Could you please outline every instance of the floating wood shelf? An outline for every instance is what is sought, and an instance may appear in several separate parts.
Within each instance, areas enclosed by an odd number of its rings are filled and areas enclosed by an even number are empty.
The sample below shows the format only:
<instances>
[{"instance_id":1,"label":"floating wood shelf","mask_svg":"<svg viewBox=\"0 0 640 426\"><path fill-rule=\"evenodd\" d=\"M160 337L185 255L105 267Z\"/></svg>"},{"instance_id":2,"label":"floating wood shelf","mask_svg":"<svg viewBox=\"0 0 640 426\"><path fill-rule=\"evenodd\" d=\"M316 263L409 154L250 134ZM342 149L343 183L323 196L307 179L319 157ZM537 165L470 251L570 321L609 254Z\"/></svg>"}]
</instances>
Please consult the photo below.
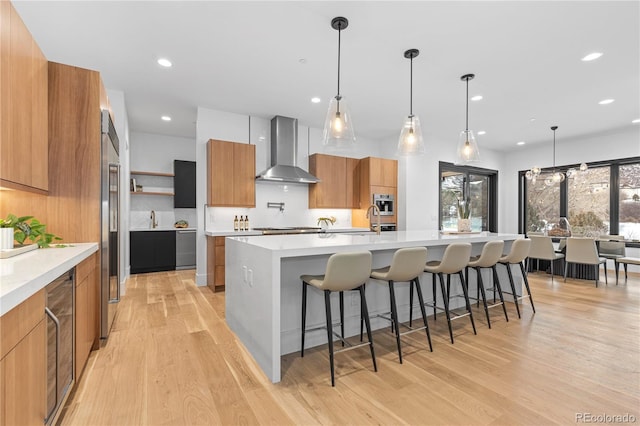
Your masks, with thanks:
<instances>
[{"instance_id":1,"label":"floating wood shelf","mask_svg":"<svg viewBox=\"0 0 640 426\"><path fill-rule=\"evenodd\" d=\"M174 193L164 192L152 192L138 191L136 192L129 192L133 195L151 195L170 196L174 196Z\"/></svg>"},{"instance_id":2,"label":"floating wood shelf","mask_svg":"<svg viewBox=\"0 0 640 426\"><path fill-rule=\"evenodd\" d=\"M131 171L130 174L133 175L140 175L153 176L170 177L174 177L174 174L172 173L151 172L144 171Z\"/></svg>"}]
</instances>

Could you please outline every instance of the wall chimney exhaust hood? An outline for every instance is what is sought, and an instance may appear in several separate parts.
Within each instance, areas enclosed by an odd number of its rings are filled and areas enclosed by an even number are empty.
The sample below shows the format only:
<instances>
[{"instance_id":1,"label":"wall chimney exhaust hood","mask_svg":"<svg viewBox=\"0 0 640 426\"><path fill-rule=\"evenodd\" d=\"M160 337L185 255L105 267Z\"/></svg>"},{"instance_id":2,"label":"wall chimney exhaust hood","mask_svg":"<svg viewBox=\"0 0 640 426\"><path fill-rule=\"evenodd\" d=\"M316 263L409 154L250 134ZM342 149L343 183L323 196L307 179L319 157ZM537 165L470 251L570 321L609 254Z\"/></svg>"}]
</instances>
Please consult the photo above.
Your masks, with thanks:
<instances>
[{"instance_id":1,"label":"wall chimney exhaust hood","mask_svg":"<svg viewBox=\"0 0 640 426\"><path fill-rule=\"evenodd\" d=\"M298 136L298 130L297 119L280 116L275 116L271 121L271 167L256 176L256 181L265 181L295 183L316 183L321 180L307 172L296 165Z\"/></svg>"}]
</instances>

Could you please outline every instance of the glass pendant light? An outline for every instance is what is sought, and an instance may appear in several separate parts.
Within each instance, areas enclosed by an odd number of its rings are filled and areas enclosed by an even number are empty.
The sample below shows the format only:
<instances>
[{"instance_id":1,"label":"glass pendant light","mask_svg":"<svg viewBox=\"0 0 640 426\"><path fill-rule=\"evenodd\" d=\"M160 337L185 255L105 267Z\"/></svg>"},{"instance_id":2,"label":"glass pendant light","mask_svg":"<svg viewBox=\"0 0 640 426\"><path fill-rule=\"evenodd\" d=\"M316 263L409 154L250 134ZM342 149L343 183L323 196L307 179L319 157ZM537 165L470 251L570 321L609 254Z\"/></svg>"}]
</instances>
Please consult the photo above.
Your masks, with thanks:
<instances>
[{"instance_id":1,"label":"glass pendant light","mask_svg":"<svg viewBox=\"0 0 640 426\"><path fill-rule=\"evenodd\" d=\"M418 155L424 155L425 151L419 118L413 115L412 108L412 69L413 59L419 55L419 49L409 49L404 52L404 57L411 60L410 73L410 113L404 121L400 133L397 151L397 155L407 156Z\"/></svg>"},{"instance_id":2,"label":"glass pendant light","mask_svg":"<svg viewBox=\"0 0 640 426\"><path fill-rule=\"evenodd\" d=\"M545 179L545 185L549 186L553 186L559 184L565 180L565 174L561 172L555 170L555 133L558 127L559 126L551 126L551 130L552 130L554 135L553 140L553 172L550 176Z\"/></svg>"},{"instance_id":3,"label":"glass pendant light","mask_svg":"<svg viewBox=\"0 0 640 426\"><path fill-rule=\"evenodd\" d=\"M340 93L340 59L341 37L341 30L348 28L348 20L343 17L335 17L331 22L331 27L338 31L338 74L337 95L331 99L328 112L325 120L323 136L323 144L327 149L334 150L348 150L353 149L355 142L355 136L350 112L345 99Z\"/></svg>"},{"instance_id":4,"label":"glass pendant light","mask_svg":"<svg viewBox=\"0 0 640 426\"><path fill-rule=\"evenodd\" d=\"M473 79L476 76L473 74L466 74L461 77L461 81L466 81L466 125L465 130L461 132L457 149L458 163L470 163L479 161L479 152L473 131L468 129L468 106L469 102L468 87L469 80Z\"/></svg>"}]
</instances>

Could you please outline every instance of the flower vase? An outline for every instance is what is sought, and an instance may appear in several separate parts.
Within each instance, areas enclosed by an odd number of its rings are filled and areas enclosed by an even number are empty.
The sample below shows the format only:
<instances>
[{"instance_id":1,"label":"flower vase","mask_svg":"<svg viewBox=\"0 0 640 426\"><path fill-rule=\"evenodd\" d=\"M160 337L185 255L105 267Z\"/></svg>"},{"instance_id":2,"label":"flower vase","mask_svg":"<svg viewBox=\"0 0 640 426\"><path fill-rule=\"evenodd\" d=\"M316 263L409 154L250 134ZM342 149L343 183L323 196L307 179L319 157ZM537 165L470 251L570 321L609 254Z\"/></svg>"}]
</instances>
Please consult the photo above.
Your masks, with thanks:
<instances>
[{"instance_id":1,"label":"flower vase","mask_svg":"<svg viewBox=\"0 0 640 426\"><path fill-rule=\"evenodd\" d=\"M469 218L463 219L464 218L459 218L457 222L457 226L458 232L471 232L471 221Z\"/></svg>"},{"instance_id":2,"label":"flower vase","mask_svg":"<svg viewBox=\"0 0 640 426\"><path fill-rule=\"evenodd\" d=\"M0 249L14 249L14 228L0 228Z\"/></svg>"},{"instance_id":3,"label":"flower vase","mask_svg":"<svg viewBox=\"0 0 640 426\"><path fill-rule=\"evenodd\" d=\"M325 232L327 231L329 226L327 222L325 221L321 221L320 226L321 230Z\"/></svg>"}]
</instances>

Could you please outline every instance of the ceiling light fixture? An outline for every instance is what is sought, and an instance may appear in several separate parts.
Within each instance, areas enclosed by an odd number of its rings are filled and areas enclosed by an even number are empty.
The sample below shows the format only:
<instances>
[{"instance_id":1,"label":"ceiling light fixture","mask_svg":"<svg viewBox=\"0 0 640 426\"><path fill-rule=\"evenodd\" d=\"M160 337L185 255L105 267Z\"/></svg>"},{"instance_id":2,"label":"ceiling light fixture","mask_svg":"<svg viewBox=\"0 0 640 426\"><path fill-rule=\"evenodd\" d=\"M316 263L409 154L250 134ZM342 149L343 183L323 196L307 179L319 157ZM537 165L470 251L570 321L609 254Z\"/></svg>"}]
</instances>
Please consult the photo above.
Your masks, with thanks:
<instances>
[{"instance_id":1,"label":"ceiling light fixture","mask_svg":"<svg viewBox=\"0 0 640 426\"><path fill-rule=\"evenodd\" d=\"M605 99L601 101L598 103L601 105L607 105L612 103L616 100L612 99Z\"/></svg>"},{"instance_id":2,"label":"ceiling light fixture","mask_svg":"<svg viewBox=\"0 0 640 426\"><path fill-rule=\"evenodd\" d=\"M348 20L343 17L335 17L331 22L331 27L338 31L338 53L337 94L330 102L329 108L324 125L323 140L323 145L329 148L338 150L343 149L352 149L355 143L355 136L351 119L351 115L346 102L340 93L340 64L341 42L341 30L348 28Z\"/></svg>"},{"instance_id":3,"label":"ceiling light fixture","mask_svg":"<svg viewBox=\"0 0 640 426\"><path fill-rule=\"evenodd\" d=\"M525 145L525 141L520 141L516 143L518 144L516 145L521 145L519 146Z\"/></svg>"},{"instance_id":4,"label":"ceiling light fixture","mask_svg":"<svg viewBox=\"0 0 640 426\"><path fill-rule=\"evenodd\" d=\"M640 123L640 118L632 120L633 125L634 124L636 124Z\"/></svg>"},{"instance_id":5,"label":"ceiling light fixture","mask_svg":"<svg viewBox=\"0 0 640 426\"><path fill-rule=\"evenodd\" d=\"M553 138L553 170L552 175L545 179L545 186L552 186L560 183L565 180L565 174L561 172L556 171L555 166L555 151L556 153L555 146L556 142L555 133L558 127L559 126L551 126L551 130L552 130L554 135Z\"/></svg>"},{"instance_id":6,"label":"ceiling light fixture","mask_svg":"<svg viewBox=\"0 0 640 426\"><path fill-rule=\"evenodd\" d=\"M595 60L596 59L600 58L603 54L599 52L593 52L583 57L581 60L586 62Z\"/></svg>"},{"instance_id":7,"label":"ceiling light fixture","mask_svg":"<svg viewBox=\"0 0 640 426\"><path fill-rule=\"evenodd\" d=\"M172 120L170 116L163 116L160 118L164 121L168 122Z\"/></svg>"},{"instance_id":8,"label":"ceiling light fixture","mask_svg":"<svg viewBox=\"0 0 640 426\"><path fill-rule=\"evenodd\" d=\"M486 131L478 131L478 133L476 134L481 135L485 135L486 133Z\"/></svg>"},{"instance_id":9,"label":"ceiling light fixture","mask_svg":"<svg viewBox=\"0 0 640 426\"><path fill-rule=\"evenodd\" d=\"M463 81L466 81L466 123L465 130L461 132L458 145L457 154L459 163L467 163L479 161L479 152L473 131L468 129L468 109L469 99L468 90L469 80L473 79L476 75L472 74L466 74L459 78Z\"/></svg>"},{"instance_id":10,"label":"ceiling light fixture","mask_svg":"<svg viewBox=\"0 0 640 426\"><path fill-rule=\"evenodd\" d=\"M397 150L397 155L409 156L414 155L424 155L425 150L419 118L413 114L412 105L412 99L413 87L412 83L413 79L413 59L419 55L419 49L409 49L404 52L404 57L410 60L410 113L404 121L400 134Z\"/></svg>"},{"instance_id":11,"label":"ceiling light fixture","mask_svg":"<svg viewBox=\"0 0 640 426\"><path fill-rule=\"evenodd\" d=\"M470 100L474 101L478 101L483 99L483 96L481 95L476 95L470 98L472 99Z\"/></svg>"},{"instance_id":12,"label":"ceiling light fixture","mask_svg":"<svg viewBox=\"0 0 640 426\"><path fill-rule=\"evenodd\" d=\"M312 99L311 97L311 102L314 103L320 103L321 101L322 100L318 97L313 97Z\"/></svg>"},{"instance_id":13,"label":"ceiling light fixture","mask_svg":"<svg viewBox=\"0 0 640 426\"><path fill-rule=\"evenodd\" d=\"M167 68L172 66L172 62L169 60L165 58L159 58L157 61L158 64L164 67L168 67Z\"/></svg>"}]
</instances>

